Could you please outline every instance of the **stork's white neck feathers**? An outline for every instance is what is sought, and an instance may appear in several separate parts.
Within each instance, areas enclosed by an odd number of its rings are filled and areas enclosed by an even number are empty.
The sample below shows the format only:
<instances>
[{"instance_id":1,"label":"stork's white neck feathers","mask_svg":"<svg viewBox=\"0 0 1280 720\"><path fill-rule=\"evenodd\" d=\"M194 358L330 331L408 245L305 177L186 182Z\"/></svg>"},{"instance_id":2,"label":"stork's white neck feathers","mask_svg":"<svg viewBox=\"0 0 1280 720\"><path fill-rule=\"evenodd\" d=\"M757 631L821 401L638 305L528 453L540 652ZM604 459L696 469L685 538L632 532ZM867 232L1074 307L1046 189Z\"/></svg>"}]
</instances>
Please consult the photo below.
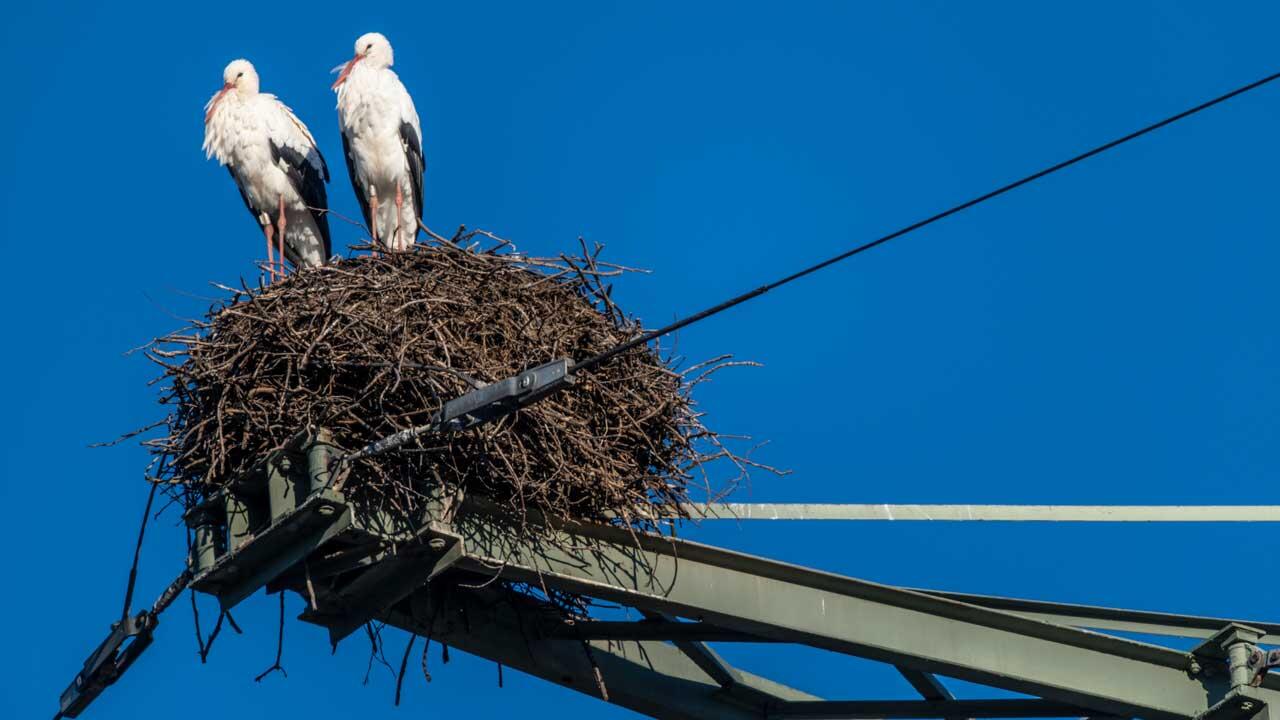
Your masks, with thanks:
<instances>
[{"instance_id":1,"label":"stork's white neck feathers","mask_svg":"<svg viewBox=\"0 0 1280 720\"><path fill-rule=\"evenodd\" d=\"M262 132L279 123L274 116L278 114L278 108L284 107L275 96L269 93L240 94L232 91L218 101L205 125L205 134L202 148L208 158L216 158L222 166L231 162L236 151L254 138L265 138L266 134ZM299 126L311 141L310 133L299 122Z\"/></svg>"}]
</instances>

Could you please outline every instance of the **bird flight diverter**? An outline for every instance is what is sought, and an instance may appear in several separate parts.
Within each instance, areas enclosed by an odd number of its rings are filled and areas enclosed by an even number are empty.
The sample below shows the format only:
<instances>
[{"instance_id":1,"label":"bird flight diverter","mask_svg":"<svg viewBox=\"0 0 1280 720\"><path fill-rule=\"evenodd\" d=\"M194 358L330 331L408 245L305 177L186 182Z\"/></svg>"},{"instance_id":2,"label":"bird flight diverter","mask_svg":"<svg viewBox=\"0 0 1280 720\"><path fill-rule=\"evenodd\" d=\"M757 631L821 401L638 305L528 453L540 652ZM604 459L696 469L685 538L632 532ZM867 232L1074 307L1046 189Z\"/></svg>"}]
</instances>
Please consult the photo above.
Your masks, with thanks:
<instances>
[{"instance_id":1,"label":"bird flight diverter","mask_svg":"<svg viewBox=\"0 0 1280 720\"><path fill-rule=\"evenodd\" d=\"M572 360L562 358L474 390L446 402L438 413L426 424L404 430L374 442L343 460L351 460L377 455L397 448L421 436L436 432L466 430L497 419L536 402L574 383Z\"/></svg>"},{"instance_id":2,"label":"bird flight diverter","mask_svg":"<svg viewBox=\"0 0 1280 720\"><path fill-rule=\"evenodd\" d=\"M535 402L571 383L571 360L559 359L475 390L445 403L440 413L440 423L444 429L456 431L464 430L496 419Z\"/></svg>"}]
</instances>

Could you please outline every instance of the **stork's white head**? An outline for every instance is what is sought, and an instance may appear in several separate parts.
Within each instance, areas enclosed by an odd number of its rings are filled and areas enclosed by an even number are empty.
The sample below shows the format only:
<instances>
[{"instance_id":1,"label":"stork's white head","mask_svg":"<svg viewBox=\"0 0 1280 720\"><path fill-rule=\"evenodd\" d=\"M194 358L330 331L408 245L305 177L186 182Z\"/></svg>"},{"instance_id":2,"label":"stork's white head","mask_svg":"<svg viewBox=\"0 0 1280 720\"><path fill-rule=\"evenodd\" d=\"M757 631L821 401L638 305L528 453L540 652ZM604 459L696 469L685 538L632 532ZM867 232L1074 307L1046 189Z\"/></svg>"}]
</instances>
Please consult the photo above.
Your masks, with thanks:
<instances>
[{"instance_id":1,"label":"stork's white head","mask_svg":"<svg viewBox=\"0 0 1280 720\"><path fill-rule=\"evenodd\" d=\"M210 100L206 106L205 124L209 122L219 102L230 92L234 92L241 98L247 98L256 95L259 91L259 77L254 67L247 59L236 59L226 66L223 73L224 86Z\"/></svg>"},{"instance_id":2,"label":"stork's white head","mask_svg":"<svg viewBox=\"0 0 1280 720\"><path fill-rule=\"evenodd\" d=\"M259 92L259 77L254 67L247 59L236 59L227 65L223 72L224 86L235 89L239 93L246 96L251 96Z\"/></svg>"},{"instance_id":3,"label":"stork's white head","mask_svg":"<svg viewBox=\"0 0 1280 720\"><path fill-rule=\"evenodd\" d=\"M394 57L392 48L386 37L375 31L361 36L356 40L353 58L342 67L341 74L332 86L335 90L344 83L355 66L359 63L363 63L368 67L376 69L388 68L394 64Z\"/></svg>"}]
</instances>

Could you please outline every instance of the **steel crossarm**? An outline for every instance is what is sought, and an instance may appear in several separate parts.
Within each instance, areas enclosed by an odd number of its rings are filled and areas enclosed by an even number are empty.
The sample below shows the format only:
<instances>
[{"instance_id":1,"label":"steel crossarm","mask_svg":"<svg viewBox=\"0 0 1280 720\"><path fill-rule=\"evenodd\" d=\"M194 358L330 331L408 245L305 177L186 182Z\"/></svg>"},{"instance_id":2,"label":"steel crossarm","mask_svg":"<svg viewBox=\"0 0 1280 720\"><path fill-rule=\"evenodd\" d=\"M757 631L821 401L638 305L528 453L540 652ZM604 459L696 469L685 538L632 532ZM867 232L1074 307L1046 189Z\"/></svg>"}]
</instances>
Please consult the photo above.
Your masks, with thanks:
<instances>
[{"instance_id":1,"label":"steel crossarm","mask_svg":"<svg viewBox=\"0 0 1280 720\"><path fill-rule=\"evenodd\" d=\"M1188 653L1033 619L973 604L818 571L696 543L604 526L560 522L539 542L524 541L485 512L463 512L448 523L434 523L433 530L461 542L459 568L478 573L502 571L503 577L617 602L640 610L708 622L720 628L867 658L922 672L931 672L1085 708L1094 713L1152 718L1193 718L1208 711L1232 690L1224 673L1192 673L1192 657ZM1254 691L1259 702L1270 707L1280 700L1278 679L1270 676Z\"/></svg>"},{"instance_id":2,"label":"steel crossarm","mask_svg":"<svg viewBox=\"0 0 1280 720\"><path fill-rule=\"evenodd\" d=\"M1086 712L1075 706L1034 699L955 700L949 697L914 701L888 700L824 700L727 665L721 671L733 677L730 683L678 645L649 641L590 641L572 637L575 624L548 618L558 614L541 602L485 590L460 590L456 587L434 588L427 586L379 615L380 621L579 692L655 717L679 720L713 717L733 720L799 718L817 719L921 718L969 716L977 718L1018 718L1081 717ZM323 591L317 597L322 606L332 599ZM306 614L304 619L321 620L324 614Z\"/></svg>"}]
</instances>

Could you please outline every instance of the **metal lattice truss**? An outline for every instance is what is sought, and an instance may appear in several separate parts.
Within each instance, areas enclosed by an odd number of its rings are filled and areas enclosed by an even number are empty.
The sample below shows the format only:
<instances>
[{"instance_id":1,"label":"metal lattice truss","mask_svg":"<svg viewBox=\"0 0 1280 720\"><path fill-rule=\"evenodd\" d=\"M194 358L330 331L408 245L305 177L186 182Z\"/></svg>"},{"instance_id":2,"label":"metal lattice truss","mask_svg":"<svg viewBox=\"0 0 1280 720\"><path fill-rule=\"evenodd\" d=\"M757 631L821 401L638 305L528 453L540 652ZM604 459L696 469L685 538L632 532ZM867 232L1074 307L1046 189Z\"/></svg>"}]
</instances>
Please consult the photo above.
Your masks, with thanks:
<instances>
[{"instance_id":1,"label":"metal lattice truss","mask_svg":"<svg viewBox=\"0 0 1280 720\"><path fill-rule=\"evenodd\" d=\"M266 508L274 519L265 531L252 533L252 495L224 497L222 511L197 520L198 574L193 585L232 605L261 586L295 591L315 604L302 618L328 627L335 643L370 620L379 620L587 694L606 692L610 701L656 717L792 718L1133 716L1154 718L1249 717L1280 701L1280 678L1266 676L1258 645L1280 640L1280 626L915 590L886 586L686 541L597 525L559 523L526 540L482 501L441 498L411 528L385 517L362 517L325 486L324 445L313 444L268 465ZM707 644L718 642L792 643L892 664L922 693L919 701L824 700L729 666ZM485 585L494 577L611 602L636 610L637 621L570 621L547 603ZM953 700L935 673L1029 695L1037 699L966 701ZM1079 628L1204 637L1207 641L1191 654Z\"/></svg>"},{"instance_id":2,"label":"metal lattice truss","mask_svg":"<svg viewBox=\"0 0 1280 720\"><path fill-rule=\"evenodd\" d=\"M1280 625L908 589L869 582L687 541L594 524L550 523L536 533L519 533L483 499L441 496L415 521L359 511L329 487L330 448L322 433L268 459L259 472L188 515L197 540L190 559L193 588L217 596L225 610L264 586L270 592L295 591L310 604L301 619L327 627L335 644L368 621L382 621L565 687L659 718L929 718L1100 717L1267 719L1270 707L1280 708L1280 678L1265 671L1280 662L1280 650L1268 653L1259 646L1280 641ZM823 699L733 667L708 645L740 642L794 644L890 664L920 693L921 700ZM536 594L514 594L494 578L555 592L570 593L633 608L635 621L570 619ZM938 681L938 674L1029 696L1015 699L958 700ZM1188 653L1106 634L1098 630L1205 638ZM72 710L84 707L72 693Z\"/></svg>"}]
</instances>

